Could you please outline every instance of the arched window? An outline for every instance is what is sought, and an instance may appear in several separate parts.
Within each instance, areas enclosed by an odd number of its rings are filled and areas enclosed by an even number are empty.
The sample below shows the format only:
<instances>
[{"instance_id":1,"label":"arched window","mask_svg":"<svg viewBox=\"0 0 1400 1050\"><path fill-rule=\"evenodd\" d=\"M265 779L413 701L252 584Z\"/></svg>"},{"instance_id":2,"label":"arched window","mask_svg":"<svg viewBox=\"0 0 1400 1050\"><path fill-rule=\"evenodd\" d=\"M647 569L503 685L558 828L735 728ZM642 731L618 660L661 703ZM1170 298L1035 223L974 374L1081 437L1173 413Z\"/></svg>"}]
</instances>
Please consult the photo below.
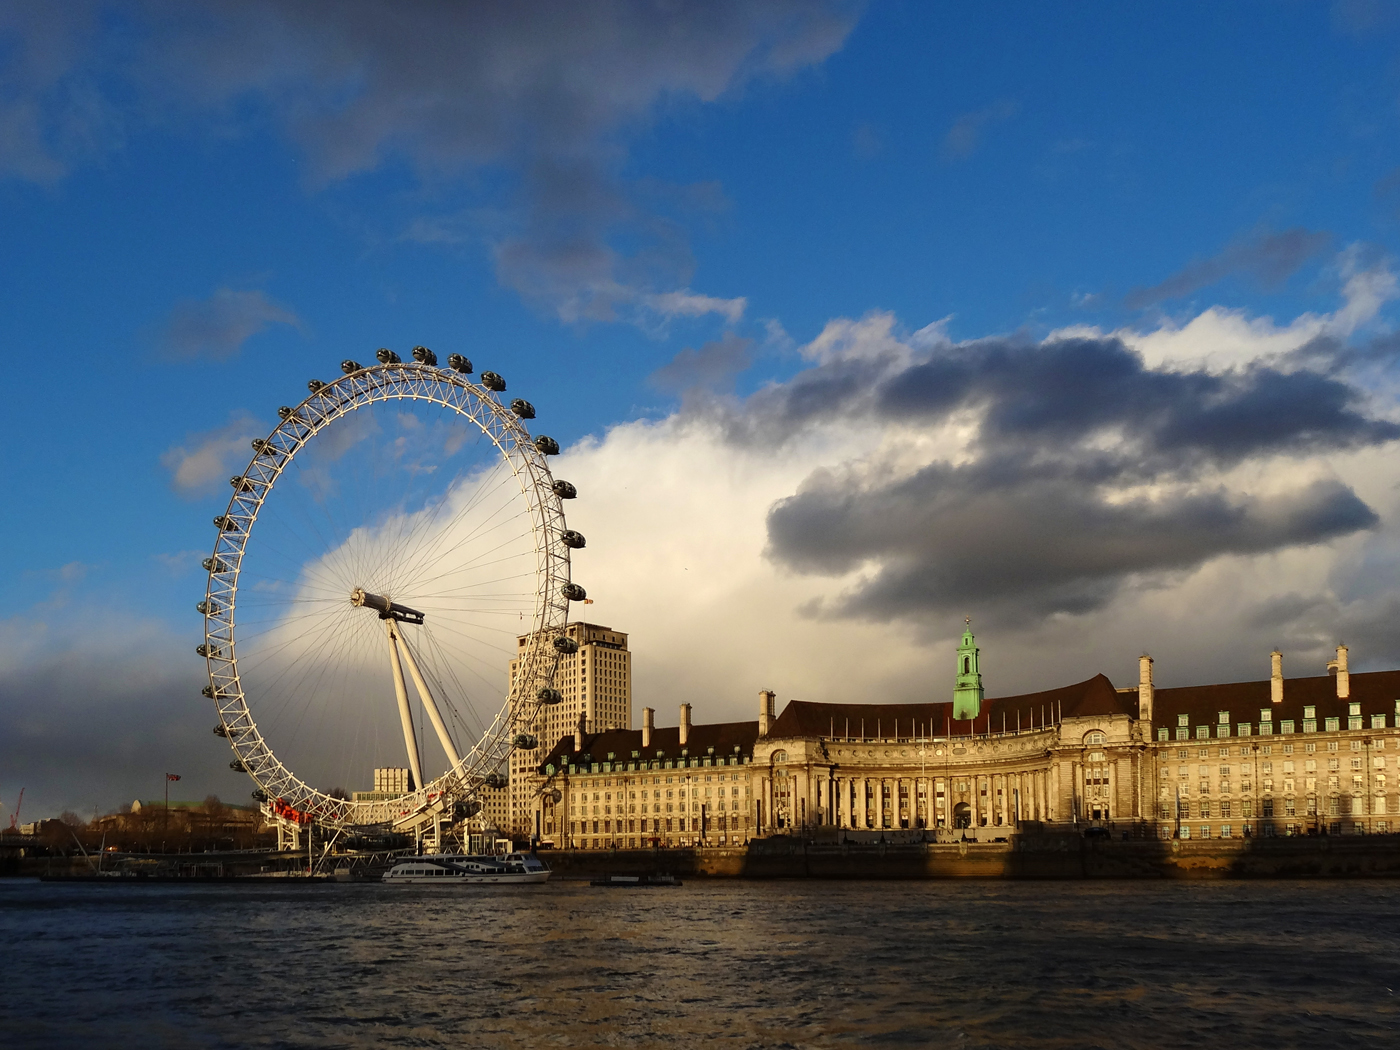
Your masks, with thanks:
<instances>
[{"instance_id":1,"label":"arched window","mask_svg":"<svg viewBox=\"0 0 1400 1050\"><path fill-rule=\"evenodd\" d=\"M1103 746L1105 742L1105 734L1101 731L1092 731L1085 736L1084 741L1085 746L1092 747Z\"/></svg>"},{"instance_id":2,"label":"arched window","mask_svg":"<svg viewBox=\"0 0 1400 1050\"><path fill-rule=\"evenodd\" d=\"M773 763L781 763L787 761L787 756L785 751L780 750L773 753L771 759Z\"/></svg>"},{"instance_id":3,"label":"arched window","mask_svg":"<svg viewBox=\"0 0 1400 1050\"><path fill-rule=\"evenodd\" d=\"M970 674L970 657L963 657L963 674Z\"/></svg>"}]
</instances>

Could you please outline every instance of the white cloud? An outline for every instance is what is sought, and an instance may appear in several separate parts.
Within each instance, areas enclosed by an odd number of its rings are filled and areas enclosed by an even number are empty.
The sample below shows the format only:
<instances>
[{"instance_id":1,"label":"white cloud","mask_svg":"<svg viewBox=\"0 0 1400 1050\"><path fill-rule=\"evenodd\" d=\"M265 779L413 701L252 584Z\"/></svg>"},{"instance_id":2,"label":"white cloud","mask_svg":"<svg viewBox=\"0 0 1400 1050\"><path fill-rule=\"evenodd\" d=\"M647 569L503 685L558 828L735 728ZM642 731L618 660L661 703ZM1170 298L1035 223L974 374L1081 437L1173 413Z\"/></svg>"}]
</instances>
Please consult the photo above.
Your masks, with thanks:
<instances>
[{"instance_id":1,"label":"white cloud","mask_svg":"<svg viewBox=\"0 0 1400 1050\"><path fill-rule=\"evenodd\" d=\"M238 471L251 457L250 443L252 438L263 435L267 429L248 413L241 411L232 414L226 424L208 431L188 434L183 443L170 448L161 456L161 463L171 474L171 486L183 495L194 496L207 494Z\"/></svg>"},{"instance_id":2,"label":"white cloud","mask_svg":"<svg viewBox=\"0 0 1400 1050\"><path fill-rule=\"evenodd\" d=\"M1148 365L1185 369L1204 368L1217 373L1252 362L1279 358L1318 338L1345 339L1377 323L1383 306L1400 298L1400 285L1387 260L1364 265L1360 249L1354 246L1341 253L1335 265L1341 282L1342 305L1331 313L1304 313L1282 325L1269 316L1253 316L1243 309L1212 306L1181 324L1167 317L1150 329L1123 328L1107 333L1096 326L1068 326L1051 333L1050 338L1099 337L1109 333L1143 354Z\"/></svg>"},{"instance_id":3,"label":"white cloud","mask_svg":"<svg viewBox=\"0 0 1400 1050\"><path fill-rule=\"evenodd\" d=\"M579 485L580 498L568 506L570 525L585 532L590 542L574 559L574 574L595 600L588 618L632 633L638 708L653 705L668 722L681 701L695 702L697 719L752 718L757 690L773 687L785 698L861 701L947 699L961 612L977 617L988 605L987 595L969 591L964 609L941 619L870 621L814 617L813 612L869 576L870 565L833 578L792 573L766 558L768 510L821 470L849 463L902 476L935 459L958 463L976 430L955 420L943 431L837 416L803 424L773 441L734 440L734 416L684 412L659 420L628 423L565 451L555 472ZM1388 593L1367 593L1368 566L1400 564L1400 471L1387 447L1300 456L1264 456L1202 481L1250 498L1273 499L1319 484L1348 485L1380 515L1380 527L1334 540L1257 554L1221 555L1182 569L1129 575L1117 595L1101 607L1000 626L980 634L992 694L1051 687L1102 672L1134 682L1136 656L1146 648L1158 657L1159 677L1169 685L1263 677L1273 645L1284 645L1291 674L1319 673L1339 634L1357 641L1353 659L1367 666L1395 666L1400 647L1385 629L1396 613ZM1342 309L1281 324L1214 307L1183 325L1130 334L1160 361L1238 362L1285 353L1321 332L1356 331L1390 295L1386 271L1365 271L1364 288L1348 283ZM816 366L852 361L907 363L918 352L890 315L874 314L860 320L834 319L801 353ZM1368 293L1375 305L1347 314ZM763 411L757 399L734 413Z\"/></svg>"}]
</instances>

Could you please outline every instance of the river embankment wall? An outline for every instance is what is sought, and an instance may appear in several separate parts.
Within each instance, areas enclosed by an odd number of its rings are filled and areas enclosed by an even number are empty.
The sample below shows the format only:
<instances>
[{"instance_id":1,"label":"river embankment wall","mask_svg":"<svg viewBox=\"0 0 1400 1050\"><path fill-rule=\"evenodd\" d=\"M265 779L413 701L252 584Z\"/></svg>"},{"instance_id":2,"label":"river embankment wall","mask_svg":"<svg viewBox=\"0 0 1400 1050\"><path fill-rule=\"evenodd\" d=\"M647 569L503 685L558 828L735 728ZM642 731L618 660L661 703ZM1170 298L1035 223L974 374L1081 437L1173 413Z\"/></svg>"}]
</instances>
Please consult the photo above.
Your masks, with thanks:
<instances>
[{"instance_id":1,"label":"river embankment wall","mask_svg":"<svg viewBox=\"0 0 1400 1050\"><path fill-rule=\"evenodd\" d=\"M544 855L560 878L668 873L680 877L867 879L1171 879L1400 877L1400 836L1349 838L1323 836L1302 838L1198 841L1119 841L1087 839L1076 835L1045 835L1032 837L1013 836L1007 842L909 843L819 843L793 838L758 839L741 848L592 851L550 851Z\"/></svg>"}]
</instances>

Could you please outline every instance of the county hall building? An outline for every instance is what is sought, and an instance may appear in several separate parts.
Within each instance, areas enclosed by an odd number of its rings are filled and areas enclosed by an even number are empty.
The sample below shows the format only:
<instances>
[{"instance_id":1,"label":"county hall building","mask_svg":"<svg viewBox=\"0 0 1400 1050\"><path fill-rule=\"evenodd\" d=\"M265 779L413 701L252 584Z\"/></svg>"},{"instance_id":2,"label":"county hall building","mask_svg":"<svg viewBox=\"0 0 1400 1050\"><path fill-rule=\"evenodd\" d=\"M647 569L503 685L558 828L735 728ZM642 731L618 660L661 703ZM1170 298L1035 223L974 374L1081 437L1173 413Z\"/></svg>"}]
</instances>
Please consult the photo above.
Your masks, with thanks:
<instances>
[{"instance_id":1,"label":"county hall building","mask_svg":"<svg viewBox=\"0 0 1400 1050\"><path fill-rule=\"evenodd\" d=\"M648 707L640 729L631 729L630 680L609 691L628 700L605 720L589 718L595 708L579 696L577 722L532 767L512 769L512 829L564 848L733 847L761 835L909 831L936 837L999 839L1030 826L1061 830L1099 827L1135 837L1230 838L1279 835L1391 833L1400 821L1400 671L1350 673L1345 645L1318 676L1283 678L1281 653L1270 654L1271 677L1252 682L1156 689L1151 657L1141 656L1137 684L1118 688L1104 675L1046 691L1002 698L984 698L977 646L969 625L958 648L950 700L923 704L789 703L778 713L774 692L760 691L756 721L693 725L690 704L680 705L679 725L658 728Z\"/></svg>"}]
</instances>

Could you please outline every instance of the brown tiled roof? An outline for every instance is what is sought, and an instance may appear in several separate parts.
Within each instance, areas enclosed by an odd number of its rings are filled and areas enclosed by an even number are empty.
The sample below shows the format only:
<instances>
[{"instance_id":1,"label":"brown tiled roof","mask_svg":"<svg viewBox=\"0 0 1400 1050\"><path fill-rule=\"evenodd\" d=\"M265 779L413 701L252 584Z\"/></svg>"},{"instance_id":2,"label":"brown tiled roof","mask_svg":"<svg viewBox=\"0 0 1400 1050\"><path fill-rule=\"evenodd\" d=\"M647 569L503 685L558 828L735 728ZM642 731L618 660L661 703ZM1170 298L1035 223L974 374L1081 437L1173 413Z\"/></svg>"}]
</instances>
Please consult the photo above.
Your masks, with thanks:
<instances>
[{"instance_id":1,"label":"brown tiled roof","mask_svg":"<svg viewBox=\"0 0 1400 1050\"><path fill-rule=\"evenodd\" d=\"M574 736L570 734L560 739L541 763L541 767L551 763L557 766L580 762L583 755L590 755L589 762L632 761L634 751L638 752L638 760L675 759L681 756L678 726L653 728L650 747L642 747L642 730L611 729L598 734L584 734L582 752L573 752ZM758 732L758 721L691 725L684 748L690 757L705 757L712 747L714 756L728 756L736 753L751 757ZM607 759L610 752L616 759Z\"/></svg>"},{"instance_id":2,"label":"brown tiled roof","mask_svg":"<svg viewBox=\"0 0 1400 1050\"><path fill-rule=\"evenodd\" d=\"M1089 680L1065 687L1009 697L985 699L975 725L966 720L952 721L952 702L917 704L882 704L790 702L776 720L768 735L782 738L811 737L899 738L927 735L997 732L1034 728L1067 717L1125 714L1136 716L1136 694L1119 694L1106 676L1099 674Z\"/></svg>"},{"instance_id":3,"label":"brown tiled roof","mask_svg":"<svg viewBox=\"0 0 1400 1050\"><path fill-rule=\"evenodd\" d=\"M1231 722L1259 722L1261 709L1271 709L1274 722L1303 719L1305 705L1315 706L1315 718L1338 717L1345 728L1350 703L1359 703L1362 716L1377 714L1395 715L1395 702L1400 698L1400 670L1349 674L1350 696L1344 700L1336 697L1336 678L1332 675L1303 678L1285 679L1282 703L1271 704L1269 680L1201 686L1155 689L1153 723L1160 726L1175 726L1180 715L1186 715L1190 725L1217 724L1219 711L1228 711Z\"/></svg>"}]
</instances>

